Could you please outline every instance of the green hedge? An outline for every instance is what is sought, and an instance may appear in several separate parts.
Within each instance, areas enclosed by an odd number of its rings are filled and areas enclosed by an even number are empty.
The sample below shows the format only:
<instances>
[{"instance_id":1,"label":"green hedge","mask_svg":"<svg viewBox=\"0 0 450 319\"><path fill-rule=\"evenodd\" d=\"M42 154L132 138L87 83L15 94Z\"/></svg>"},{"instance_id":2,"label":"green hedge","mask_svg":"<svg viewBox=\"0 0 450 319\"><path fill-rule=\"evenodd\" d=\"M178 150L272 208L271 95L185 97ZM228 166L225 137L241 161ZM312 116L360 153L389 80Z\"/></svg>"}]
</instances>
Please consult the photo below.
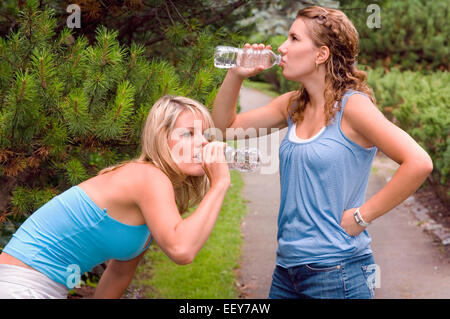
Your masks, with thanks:
<instances>
[{"instance_id":1,"label":"green hedge","mask_svg":"<svg viewBox=\"0 0 450 319\"><path fill-rule=\"evenodd\" d=\"M384 114L413 137L432 157L434 165L434 170L430 178L432 183L438 187L438 193L442 200L448 203L450 198L449 178L450 168L450 115L449 111L450 99L450 74L446 72L437 72L430 74L425 74L410 71L402 72L395 68L386 73L382 68L369 71L368 83L373 88L377 101L377 105Z\"/></svg>"},{"instance_id":2,"label":"green hedge","mask_svg":"<svg viewBox=\"0 0 450 319\"><path fill-rule=\"evenodd\" d=\"M383 66L388 68L397 67L403 70L449 70L449 59L450 53L449 40L450 36L449 11L449 0L440 0L380 1L372 2L380 6L381 28L370 28L367 24L367 20L371 13L365 10L371 2L365 1L350 1L340 1L340 9L344 11L354 24L359 33L360 39L360 49L359 62L375 67Z\"/></svg>"}]
</instances>

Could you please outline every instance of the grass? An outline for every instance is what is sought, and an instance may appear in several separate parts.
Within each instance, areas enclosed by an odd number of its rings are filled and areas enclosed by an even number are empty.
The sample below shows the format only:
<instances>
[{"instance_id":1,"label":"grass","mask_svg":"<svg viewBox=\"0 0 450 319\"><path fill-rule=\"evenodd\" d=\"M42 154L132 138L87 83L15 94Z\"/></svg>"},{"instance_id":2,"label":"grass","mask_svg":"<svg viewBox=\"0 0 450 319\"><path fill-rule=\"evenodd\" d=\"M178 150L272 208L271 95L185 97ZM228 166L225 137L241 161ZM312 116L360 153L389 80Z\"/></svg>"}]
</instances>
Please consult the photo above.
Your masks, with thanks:
<instances>
[{"instance_id":1,"label":"grass","mask_svg":"<svg viewBox=\"0 0 450 319\"><path fill-rule=\"evenodd\" d=\"M262 82L252 81L248 79L247 79L243 81L243 86L250 88L255 89L274 98L280 96L280 93L276 92L271 84Z\"/></svg>"},{"instance_id":2,"label":"grass","mask_svg":"<svg viewBox=\"0 0 450 319\"><path fill-rule=\"evenodd\" d=\"M174 263L153 243L139 266L132 286L142 290L142 297L147 298L182 299L233 299L238 298L238 290L236 286L236 275L235 271L239 266L238 262L240 257L242 240L240 227L242 219L245 215L246 207L240 192L243 186L243 181L239 172L231 171L231 186L225 198L222 209L211 235L207 242L191 264L181 266Z\"/></svg>"}]
</instances>

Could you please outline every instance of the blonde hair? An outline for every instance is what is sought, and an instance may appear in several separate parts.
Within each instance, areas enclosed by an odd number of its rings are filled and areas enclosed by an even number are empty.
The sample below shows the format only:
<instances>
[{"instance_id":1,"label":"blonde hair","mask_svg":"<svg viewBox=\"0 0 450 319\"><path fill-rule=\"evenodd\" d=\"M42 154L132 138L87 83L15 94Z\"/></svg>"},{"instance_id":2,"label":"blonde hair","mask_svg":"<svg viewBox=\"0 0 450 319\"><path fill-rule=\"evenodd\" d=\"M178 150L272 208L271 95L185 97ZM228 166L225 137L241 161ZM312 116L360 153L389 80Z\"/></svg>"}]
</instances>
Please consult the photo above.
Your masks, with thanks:
<instances>
[{"instance_id":1,"label":"blonde hair","mask_svg":"<svg viewBox=\"0 0 450 319\"><path fill-rule=\"evenodd\" d=\"M310 37L316 47L327 46L330 51L330 55L325 64L326 69L324 98L325 96L325 125L328 125L331 120L341 108L341 100L346 90L353 89L367 94L373 103L375 103L375 99L372 91L367 84L367 73L357 69L355 63L359 50L358 32L352 23L342 11L334 9L313 6L299 10L295 19L301 18L305 23ZM306 106L310 99L308 93L304 87L300 87L297 93L291 99L288 106L288 112L295 123L296 122L301 123L304 118L304 113ZM338 109L334 107L336 101L339 101ZM294 108L291 107L296 102Z\"/></svg>"},{"instance_id":2,"label":"blonde hair","mask_svg":"<svg viewBox=\"0 0 450 319\"><path fill-rule=\"evenodd\" d=\"M168 176L172 183L174 188L177 205L181 214L187 211L189 207L198 204L204 196L208 188L208 180L206 175L200 176L187 176L181 172L172 157L168 146L170 136L175 126L175 123L178 117L182 112L189 111L200 116L203 120L203 125L205 129L213 128L214 126L209 110L199 102L186 97L166 95L160 98L152 107L147 117L141 136L141 155L136 159L123 162L119 164L102 169L98 174L99 175L107 173L128 163L151 163Z\"/></svg>"}]
</instances>

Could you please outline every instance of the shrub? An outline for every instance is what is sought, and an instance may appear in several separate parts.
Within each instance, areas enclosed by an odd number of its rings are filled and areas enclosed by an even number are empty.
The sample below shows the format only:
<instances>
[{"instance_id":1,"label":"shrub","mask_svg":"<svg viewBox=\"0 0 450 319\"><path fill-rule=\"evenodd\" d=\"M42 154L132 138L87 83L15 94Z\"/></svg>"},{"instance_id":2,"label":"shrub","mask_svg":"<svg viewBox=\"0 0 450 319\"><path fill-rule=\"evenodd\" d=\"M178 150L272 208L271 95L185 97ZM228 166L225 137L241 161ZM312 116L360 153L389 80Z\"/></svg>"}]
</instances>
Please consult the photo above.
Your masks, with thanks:
<instances>
[{"instance_id":1,"label":"shrub","mask_svg":"<svg viewBox=\"0 0 450 319\"><path fill-rule=\"evenodd\" d=\"M85 36L75 37L70 29L65 28L60 32L55 32L56 22L54 11L46 7L39 9L39 1L28 0L23 7L17 29L13 29L8 36L0 39L0 180L2 187L0 194L0 221L7 217L16 222L20 222L48 199L50 194L56 195L68 188L94 175L104 167L136 156L138 151L141 128L150 108L157 99L166 94L181 95L196 99L210 107L224 74L213 66L213 49L227 33L223 31L198 30L191 34L190 46L174 46L169 60L158 57L145 57L145 46L139 44L121 45L117 39L118 32L102 27L97 28L95 40L91 45ZM176 40L176 31L167 35L167 45Z\"/></svg>"},{"instance_id":2,"label":"shrub","mask_svg":"<svg viewBox=\"0 0 450 319\"><path fill-rule=\"evenodd\" d=\"M399 1L385 0L371 2L360 0L345 0L340 2L340 9L346 13L349 18L354 24L359 33L360 39L360 47L359 62L374 67L383 67L387 68L396 67L402 70L421 70L426 71L449 70L449 58L450 54L449 39L450 30L449 17L449 4L447 0L428 1L424 0ZM378 4L380 8L381 28L370 28L367 24L367 20L370 14L366 9L370 3Z\"/></svg>"},{"instance_id":3,"label":"shrub","mask_svg":"<svg viewBox=\"0 0 450 319\"><path fill-rule=\"evenodd\" d=\"M446 203L450 202L449 184L450 170L450 114L447 109L450 104L450 88L448 84L450 80L450 74L446 72L437 72L430 74L425 74L410 71L402 72L396 69L386 73L381 68L369 72L369 85L373 88L379 108L398 125L412 136L430 155L434 164L434 170L430 178L431 183L437 188L439 197Z\"/></svg>"}]
</instances>

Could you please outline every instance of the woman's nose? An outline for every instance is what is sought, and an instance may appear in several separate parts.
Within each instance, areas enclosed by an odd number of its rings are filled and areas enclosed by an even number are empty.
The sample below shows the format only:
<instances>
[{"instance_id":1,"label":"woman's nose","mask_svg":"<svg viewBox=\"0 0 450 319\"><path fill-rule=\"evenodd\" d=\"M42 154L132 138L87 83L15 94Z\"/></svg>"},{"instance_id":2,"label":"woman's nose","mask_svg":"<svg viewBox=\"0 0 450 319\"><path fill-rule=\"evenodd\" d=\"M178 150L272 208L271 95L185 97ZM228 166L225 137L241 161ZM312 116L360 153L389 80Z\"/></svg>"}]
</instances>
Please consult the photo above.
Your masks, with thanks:
<instances>
[{"instance_id":1,"label":"woman's nose","mask_svg":"<svg viewBox=\"0 0 450 319\"><path fill-rule=\"evenodd\" d=\"M202 146L204 146L210 142L203 134L202 137Z\"/></svg>"},{"instance_id":2,"label":"woman's nose","mask_svg":"<svg viewBox=\"0 0 450 319\"><path fill-rule=\"evenodd\" d=\"M209 141L206 137L205 135L201 134L201 135L199 134L195 139L194 144L195 142L195 146L204 146L209 143Z\"/></svg>"},{"instance_id":3,"label":"woman's nose","mask_svg":"<svg viewBox=\"0 0 450 319\"><path fill-rule=\"evenodd\" d=\"M285 42L281 45L280 45L277 51L281 53L283 55L287 54L286 53L286 48L285 43L287 42Z\"/></svg>"}]
</instances>

